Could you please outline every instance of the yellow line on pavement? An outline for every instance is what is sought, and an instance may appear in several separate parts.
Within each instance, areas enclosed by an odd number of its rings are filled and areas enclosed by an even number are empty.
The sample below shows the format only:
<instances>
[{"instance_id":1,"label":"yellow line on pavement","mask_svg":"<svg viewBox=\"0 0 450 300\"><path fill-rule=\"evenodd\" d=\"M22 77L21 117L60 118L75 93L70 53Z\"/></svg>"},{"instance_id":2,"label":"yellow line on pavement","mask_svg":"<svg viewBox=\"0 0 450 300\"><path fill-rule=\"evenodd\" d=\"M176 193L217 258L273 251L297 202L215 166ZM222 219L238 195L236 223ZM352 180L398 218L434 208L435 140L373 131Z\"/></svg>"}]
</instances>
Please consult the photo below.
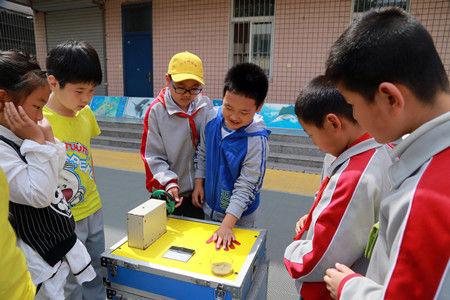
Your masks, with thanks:
<instances>
[{"instance_id":1,"label":"yellow line on pavement","mask_svg":"<svg viewBox=\"0 0 450 300\"><path fill-rule=\"evenodd\" d=\"M283 192L307 196L312 196L318 188L320 183L320 176L315 174L302 173L296 172L268 169L267 170L264 180L263 189L272 191ZM143 163L138 152L119 151L115 151L93 148L94 162L96 166L114 169L136 172L145 172Z\"/></svg>"}]
</instances>

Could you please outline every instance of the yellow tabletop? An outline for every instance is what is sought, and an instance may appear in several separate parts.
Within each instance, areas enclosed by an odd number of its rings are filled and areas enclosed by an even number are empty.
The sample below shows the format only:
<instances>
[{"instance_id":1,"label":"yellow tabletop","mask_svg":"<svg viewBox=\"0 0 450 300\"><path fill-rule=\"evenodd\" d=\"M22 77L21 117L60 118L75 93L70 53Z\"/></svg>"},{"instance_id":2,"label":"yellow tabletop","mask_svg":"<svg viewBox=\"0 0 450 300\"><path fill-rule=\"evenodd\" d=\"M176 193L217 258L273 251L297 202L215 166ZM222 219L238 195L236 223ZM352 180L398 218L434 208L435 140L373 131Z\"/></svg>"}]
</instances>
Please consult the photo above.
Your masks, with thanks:
<instances>
[{"instance_id":1,"label":"yellow tabletop","mask_svg":"<svg viewBox=\"0 0 450 300\"><path fill-rule=\"evenodd\" d=\"M115 249L112 254L133 259L156 264L167 267L171 267L200 274L215 276L211 271L211 266L212 262L225 261L232 263L234 273L224 277L230 280L236 279L256 240L259 235L259 231L237 228L233 229L236 239L242 244L228 251L221 249L217 251L213 243L207 244L206 242L218 228L218 226L201 222L172 218L168 218L167 232L147 248L143 250L129 247L127 242ZM176 246L189 248L195 250L195 254L186 262L179 261L162 257L171 246Z\"/></svg>"}]
</instances>

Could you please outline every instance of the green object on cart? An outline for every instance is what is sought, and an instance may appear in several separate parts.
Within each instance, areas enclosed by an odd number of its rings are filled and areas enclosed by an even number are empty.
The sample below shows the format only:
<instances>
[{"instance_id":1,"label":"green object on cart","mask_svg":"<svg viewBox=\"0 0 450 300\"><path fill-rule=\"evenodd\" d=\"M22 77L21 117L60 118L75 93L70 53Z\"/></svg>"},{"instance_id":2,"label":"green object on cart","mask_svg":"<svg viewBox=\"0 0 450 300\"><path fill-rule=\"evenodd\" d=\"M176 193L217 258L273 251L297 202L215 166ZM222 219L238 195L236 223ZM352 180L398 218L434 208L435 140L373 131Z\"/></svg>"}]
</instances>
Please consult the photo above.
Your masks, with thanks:
<instances>
[{"instance_id":1,"label":"green object on cart","mask_svg":"<svg viewBox=\"0 0 450 300\"><path fill-rule=\"evenodd\" d=\"M174 212L176 203L172 195L167 192L163 190L154 190L151 194L151 198L156 199L162 200L166 201L166 204L167 214L170 215Z\"/></svg>"}]
</instances>

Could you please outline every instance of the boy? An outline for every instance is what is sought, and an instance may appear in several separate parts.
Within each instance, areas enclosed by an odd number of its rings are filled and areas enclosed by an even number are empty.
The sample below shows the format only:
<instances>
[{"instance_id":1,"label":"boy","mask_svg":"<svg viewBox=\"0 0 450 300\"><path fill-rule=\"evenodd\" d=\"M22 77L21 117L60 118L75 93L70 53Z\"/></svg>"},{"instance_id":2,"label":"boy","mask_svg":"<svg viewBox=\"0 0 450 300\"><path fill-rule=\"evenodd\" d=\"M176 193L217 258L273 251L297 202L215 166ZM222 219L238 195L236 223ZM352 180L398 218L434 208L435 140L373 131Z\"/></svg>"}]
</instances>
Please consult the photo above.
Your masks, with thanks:
<instances>
[{"instance_id":1,"label":"boy","mask_svg":"<svg viewBox=\"0 0 450 300\"><path fill-rule=\"evenodd\" d=\"M384 175L390 164L388 148L375 142L360 126L353 117L351 106L346 103L343 97L332 84L328 82L324 76L317 76L302 91L296 101L295 110L299 121L305 131L322 151L335 157L331 163L325 165L323 181L309 214L302 217L296 224L297 235L285 251L284 262L289 273L295 280L302 299L329 299L329 294L322 279L325 271L337 261L343 261L364 272L367 263L363 255L370 231L378 216L378 210L382 195L388 188ZM300 239L304 232L307 232L305 239Z\"/></svg>"},{"instance_id":2,"label":"boy","mask_svg":"<svg viewBox=\"0 0 450 300\"><path fill-rule=\"evenodd\" d=\"M254 226L255 212L259 205L259 192L261 188L264 176L268 151L268 139L269 133L261 117L255 113L261 110L268 88L268 80L263 70L255 64L245 63L232 67L226 75L223 92L223 103L222 108L210 110L201 137L196 160L195 188L193 195L193 202L195 206L202 207L208 219L222 222L220 227L209 240L216 243L216 248L223 246L224 249L233 248L235 237L232 230L236 224L243 226Z\"/></svg>"},{"instance_id":3,"label":"boy","mask_svg":"<svg viewBox=\"0 0 450 300\"><path fill-rule=\"evenodd\" d=\"M100 196L95 183L91 147L91 139L100 134L100 129L93 113L87 104L91 101L95 87L102 82L102 74L99 58L94 48L85 42L75 41L68 41L58 45L48 53L46 64L49 84L51 91L48 103L44 109L44 115L50 123L54 132L54 136L66 144L66 160L63 174L60 180L59 185L71 209L76 222L76 232L78 237L85 245L92 259L92 264L97 274L95 279L80 286L75 283L73 276L69 276L65 291L66 299L104 299L106 294L100 273L100 261L101 255L105 248L102 208Z\"/></svg>"},{"instance_id":4,"label":"boy","mask_svg":"<svg viewBox=\"0 0 450 300\"><path fill-rule=\"evenodd\" d=\"M334 44L327 62L327 76L333 80L349 104L353 106L354 116L367 131L379 142L385 143L394 141L406 134L411 133L393 149L393 164L385 175L390 181L393 190L381 201L379 233L365 278L336 263L336 269L328 269L324 278L333 296L356 299L448 299L450 292L449 270L450 242L450 186L447 181L450 176L450 98L448 78L430 35L416 19L396 7L369 12L348 28Z\"/></svg>"},{"instance_id":5,"label":"boy","mask_svg":"<svg viewBox=\"0 0 450 300\"><path fill-rule=\"evenodd\" d=\"M193 159L198 142L201 122L204 118L207 109L211 106L209 98L201 94L204 85L202 60L197 56L186 51L174 55L169 62L168 71L165 77L166 85L148 108L144 120L144 128L141 147L141 155L146 169L146 187L150 193L156 189L163 189L172 195L177 203L174 214L203 219L203 211L192 205L191 196L194 186L194 164Z\"/></svg>"}]
</instances>

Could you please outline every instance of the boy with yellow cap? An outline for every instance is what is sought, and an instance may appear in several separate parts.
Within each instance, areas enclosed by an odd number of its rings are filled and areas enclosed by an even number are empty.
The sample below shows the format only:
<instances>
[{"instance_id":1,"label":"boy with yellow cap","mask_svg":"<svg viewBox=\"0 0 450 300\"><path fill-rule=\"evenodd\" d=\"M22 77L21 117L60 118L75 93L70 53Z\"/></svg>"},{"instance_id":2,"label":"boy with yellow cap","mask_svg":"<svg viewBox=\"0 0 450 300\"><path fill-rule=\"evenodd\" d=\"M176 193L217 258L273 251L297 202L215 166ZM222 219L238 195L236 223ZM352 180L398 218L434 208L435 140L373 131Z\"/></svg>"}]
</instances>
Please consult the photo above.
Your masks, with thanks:
<instances>
[{"instance_id":1,"label":"boy with yellow cap","mask_svg":"<svg viewBox=\"0 0 450 300\"><path fill-rule=\"evenodd\" d=\"M177 203L174 214L197 218L204 218L203 210L192 205L191 196L194 186L194 164L193 159L199 139L201 122L204 118L207 110L211 105L210 99L202 94L204 82L202 61L198 56L186 51L175 54L170 60L166 77L166 85L148 108L144 120L144 127L141 146L141 156L144 162L146 173L146 188L150 192L156 189L163 189L173 196Z\"/></svg>"}]
</instances>

